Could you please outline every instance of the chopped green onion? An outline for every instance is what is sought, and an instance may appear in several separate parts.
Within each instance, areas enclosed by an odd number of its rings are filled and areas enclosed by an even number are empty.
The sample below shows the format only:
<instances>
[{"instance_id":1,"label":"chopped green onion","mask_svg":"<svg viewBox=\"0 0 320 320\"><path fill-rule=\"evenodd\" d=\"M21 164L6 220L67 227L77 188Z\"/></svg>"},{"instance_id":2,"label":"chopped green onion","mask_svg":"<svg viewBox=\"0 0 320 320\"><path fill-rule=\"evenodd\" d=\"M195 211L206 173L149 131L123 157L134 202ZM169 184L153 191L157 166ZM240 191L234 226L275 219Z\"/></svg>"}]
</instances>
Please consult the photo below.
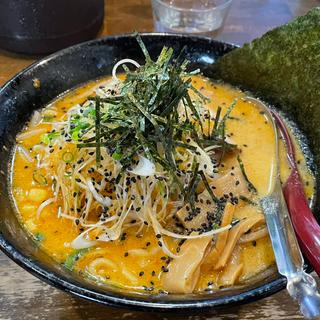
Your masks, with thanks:
<instances>
[{"instance_id":1,"label":"chopped green onion","mask_svg":"<svg viewBox=\"0 0 320 320\"><path fill-rule=\"evenodd\" d=\"M49 132L51 133L43 134L41 137L41 142L42 142L48 145L55 139L60 136L60 132Z\"/></svg>"},{"instance_id":2,"label":"chopped green onion","mask_svg":"<svg viewBox=\"0 0 320 320\"><path fill-rule=\"evenodd\" d=\"M47 185L47 180L45 176L40 173L36 171L34 171L33 175L33 179L37 184L42 185Z\"/></svg>"},{"instance_id":3,"label":"chopped green onion","mask_svg":"<svg viewBox=\"0 0 320 320\"><path fill-rule=\"evenodd\" d=\"M45 237L42 233L38 232L39 233L34 234L34 237L36 241L40 241L39 242L44 240L45 238Z\"/></svg>"},{"instance_id":4,"label":"chopped green onion","mask_svg":"<svg viewBox=\"0 0 320 320\"><path fill-rule=\"evenodd\" d=\"M43 121L46 122L51 122L56 116L56 112L52 110L46 110L43 115Z\"/></svg>"},{"instance_id":5,"label":"chopped green onion","mask_svg":"<svg viewBox=\"0 0 320 320\"><path fill-rule=\"evenodd\" d=\"M71 152L67 151L63 153L62 156L62 160L66 163L72 163L74 160L74 156Z\"/></svg>"},{"instance_id":6,"label":"chopped green onion","mask_svg":"<svg viewBox=\"0 0 320 320\"><path fill-rule=\"evenodd\" d=\"M81 249L73 251L67 258L64 264L64 266L68 269L72 271L76 263L79 259L79 258L90 250L90 248L83 248L85 249Z\"/></svg>"},{"instance_id":7,"label":"chopped green onion","mask_svg":"<svg viewBox=\"0 0 320 320\"><path fill-rule=\"evenodd\" d=\"M80 130L77 130L73 131L71 135L71 139L74 141L78 141L80 137L79 134L80 136Z\"/></svg>"},{"instance_id":8,"label":"chopped green onion","mask_svg":"<svg viewBox=\"0 0 320 320\"><path fill-rule=\"evenodd\" d=\"M119 153L115 152L112 154L112 158L115 160L120 161L122 159L123 155Z\"/></svg>"},{"instance_id":9,"label":"chopped green onion","mask_svg":"<svg viewBox=\"0 0 320 320\"><path fill-rule=\"evenodd\" d=\"M56 116L50 115L44 115L43 117L43 121L46 122L51 122L54 118Z\"/></svg>"}]
</instances>

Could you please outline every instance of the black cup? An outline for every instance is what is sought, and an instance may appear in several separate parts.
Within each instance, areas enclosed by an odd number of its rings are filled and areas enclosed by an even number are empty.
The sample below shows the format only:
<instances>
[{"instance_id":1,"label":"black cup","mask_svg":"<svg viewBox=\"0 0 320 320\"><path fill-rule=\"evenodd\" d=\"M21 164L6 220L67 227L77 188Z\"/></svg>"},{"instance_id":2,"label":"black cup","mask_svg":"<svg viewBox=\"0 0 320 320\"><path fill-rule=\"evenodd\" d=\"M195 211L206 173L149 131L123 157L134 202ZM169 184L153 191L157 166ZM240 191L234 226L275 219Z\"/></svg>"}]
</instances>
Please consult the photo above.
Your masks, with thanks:
<instances>
[{"instance_id":1,"label":"black cup","mask_svg":"<svg viewBox=\"0 0 320 320\"><path fill-rule=\"evenodd\" d=\"M46 54L80 42L88 40L94 37L99 30L103 22L104 14L104 0L0 0L0 48L15 52L31 54Z\"/></svg>"}]
</instances>

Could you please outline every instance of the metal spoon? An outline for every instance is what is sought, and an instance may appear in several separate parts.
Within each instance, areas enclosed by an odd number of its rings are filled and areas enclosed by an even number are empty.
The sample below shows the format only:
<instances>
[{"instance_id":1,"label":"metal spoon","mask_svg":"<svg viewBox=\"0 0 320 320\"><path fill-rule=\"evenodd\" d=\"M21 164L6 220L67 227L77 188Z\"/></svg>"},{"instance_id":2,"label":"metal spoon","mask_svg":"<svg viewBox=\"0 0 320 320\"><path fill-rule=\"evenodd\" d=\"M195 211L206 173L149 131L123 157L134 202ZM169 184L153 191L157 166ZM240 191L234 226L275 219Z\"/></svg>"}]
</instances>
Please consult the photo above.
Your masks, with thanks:
<instances>
[{"instance_id":1,"label":"metal spoon","mask_svg":"<svg viewBox=\"0 0 320 320\"><path fill-rule=\"evenodd\" d=\"M246 100L252 103L253 106L259 108L265 115L273 126L275 146L275 154L270 172L269 187L267 193L260 201L261 206L264 212L267 225L274 252L279 273L287 278L287 290L293 299L297 300L300 306L301 313L308 319L313 319L320 316L320 296L317 290L316 282L314 278L303 270L304 262L294 231L283 194L279 174L278 139L278 135L277 128L269 108L263 103L255 98L247 97Z\"/></svg>"}]
</instances>

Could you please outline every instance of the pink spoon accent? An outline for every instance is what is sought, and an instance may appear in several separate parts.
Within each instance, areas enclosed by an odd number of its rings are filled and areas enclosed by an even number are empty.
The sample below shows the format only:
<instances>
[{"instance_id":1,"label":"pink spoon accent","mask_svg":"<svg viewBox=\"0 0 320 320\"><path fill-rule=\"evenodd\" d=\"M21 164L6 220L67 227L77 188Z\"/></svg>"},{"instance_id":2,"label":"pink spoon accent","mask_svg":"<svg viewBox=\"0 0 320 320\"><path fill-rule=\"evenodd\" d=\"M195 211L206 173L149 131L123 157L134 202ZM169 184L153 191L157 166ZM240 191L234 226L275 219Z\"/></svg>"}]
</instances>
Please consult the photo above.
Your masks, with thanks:
<instances>
[{"instance_id":1,"label":"pink spoon accent","mask_svg":"<svg viewBox=\"0 0 320 320\"><path fill-rule=\"evenodd\" d=\"M313 214L308 204L298 170L295 157L295 149L288 131L284 122L276 112L272 112L278 127L286 143L287 149L287 157L292 169L289 177L283 186L283 192L295 231L301 248L304 255L306 256L316 272L320 277L320 227Z\"/></svg>"}]
</instances>

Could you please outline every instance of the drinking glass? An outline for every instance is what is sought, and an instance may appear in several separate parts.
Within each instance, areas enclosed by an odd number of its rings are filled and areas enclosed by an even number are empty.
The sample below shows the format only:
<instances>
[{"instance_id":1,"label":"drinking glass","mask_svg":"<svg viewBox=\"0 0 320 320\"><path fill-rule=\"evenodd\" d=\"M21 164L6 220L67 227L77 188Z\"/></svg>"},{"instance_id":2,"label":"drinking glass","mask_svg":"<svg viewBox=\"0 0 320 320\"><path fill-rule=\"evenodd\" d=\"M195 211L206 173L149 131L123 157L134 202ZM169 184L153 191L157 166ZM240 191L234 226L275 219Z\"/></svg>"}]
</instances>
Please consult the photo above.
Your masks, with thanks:
<instances>
[{"instance_id":1,"label":"drinking glass","mask_svg":"<svg viewBox=\"0 0 320 320\"><path fill-rule=\"evenodd\" d=\"M221 27L230 7L232 0L152 0L154 23L156 31L161 32L193 33L206 33L215 31Z\"/></svg>"}]
</instances>

